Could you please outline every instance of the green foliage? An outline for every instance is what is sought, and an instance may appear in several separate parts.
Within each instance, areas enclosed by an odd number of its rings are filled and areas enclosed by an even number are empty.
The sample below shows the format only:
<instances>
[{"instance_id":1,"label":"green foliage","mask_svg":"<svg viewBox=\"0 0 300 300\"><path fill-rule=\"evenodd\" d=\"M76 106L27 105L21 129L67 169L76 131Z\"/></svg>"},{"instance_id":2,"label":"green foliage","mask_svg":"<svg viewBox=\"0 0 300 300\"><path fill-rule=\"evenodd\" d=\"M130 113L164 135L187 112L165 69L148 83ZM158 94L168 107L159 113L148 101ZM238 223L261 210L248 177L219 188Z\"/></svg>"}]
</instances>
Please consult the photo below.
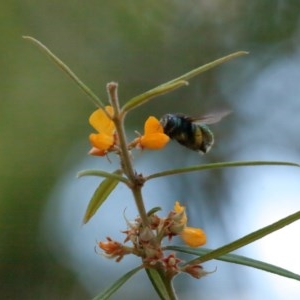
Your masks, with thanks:
<instances>
[{"instance_id":1,"label":"green foliage","mask_svg":"<svg viewBox=\"0 0 300 300\"><path fill-rule=\"evenodd\" d=\"M106 289L95 297L94 296L93 300L105 300L110 299L111 296L125 283L135 274L143 268L141 267L135 267L137 268L133 269L124 275L116 281L108 288Z\"/></svg>"},{"instance_id":2,"label":"green foliage","mask_svg":"<svg viewBox=\"0 0 300 300\"><path fill-rule=\"evenodd\" d=\"M149 269L151 268L147 269L146 268L146 272L148 276L148 277L152 284L155 290L161 299L169 299L170 295L169 295L164 281L160 275L159 271L154 269Z\"/></svg>"},{"instance_id":3,"label":"green foliage","mask_svg":"<svg viewBox=\"0 0 300 300\"><path fill-rule=\"evenodd\" d=\"M94 193L89 203L83 219L83 223L86 224L92 217L97 211L105 201L114 189L115 189L119 182L119 180L113 177L111 177L103 180L98 187ZM116 170L113 174L117 175L122 174L122 171L118 170Z\"/></svg>"},{"instance_id":4,"label":"green foliage","mask_svg":"<svg viewBox=\"0 0 300 300\"><path fill-rule=\"evenodd\" d=\"M265 262L253 259L243 256L235 254L226 254L216 256L215 259L218 260L227 262L246 266L278 275L288 278L294 279L300 281L300 275L294 273L287 270L271 264L265 263ZM202 256L207 255L216 250L205 248L194 249L189 247L183 246L169 246L165 248L169 250L177 251L188 254L198 255L200 260Z\"/></svg>"},{"instance_id":5,"label":"green foliage","mask_svg":"<svg viewBox=\"0 0 300 300\"><path fill-rule=\"evenodd\" d=\"M208 170L213 169L226 168L233 167L254 166L289 166L300 167L300 165L295 163L288 162L270 161L241 161L239 162L227 162L213 163L193 166L165 171L149 175L145 178L148 180L161 177L191 172Z\"/></svg>"}]
</instances>

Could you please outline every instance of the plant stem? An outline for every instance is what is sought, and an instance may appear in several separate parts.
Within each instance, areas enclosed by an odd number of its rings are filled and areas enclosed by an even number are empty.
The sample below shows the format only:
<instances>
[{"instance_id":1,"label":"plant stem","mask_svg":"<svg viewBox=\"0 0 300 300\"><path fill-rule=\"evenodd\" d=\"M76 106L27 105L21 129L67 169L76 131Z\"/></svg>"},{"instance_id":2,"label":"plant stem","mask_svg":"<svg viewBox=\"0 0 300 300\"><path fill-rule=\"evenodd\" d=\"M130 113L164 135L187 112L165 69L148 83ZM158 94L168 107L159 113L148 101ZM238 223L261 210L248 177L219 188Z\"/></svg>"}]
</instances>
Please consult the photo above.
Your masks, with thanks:
<instances>
[{"instance_id":1,"label":"plant stem","mask_svg":"<svg viewBox=\"0 0 300 300\"><path fill-rule=\"evenodd\" d=\"M113 120L118 134L120 151L120 155L121 163L122 167L130 182L129 186L133 194L138 211L142 221L143 227L149 227L149 223L141 192L143 181L141 176L137 175L133 168L131 160L130 154L127 148L127 141L124 126L124 117L120 113L120 109L117 90L119 84L112 82L107 84L107 90L110 98L110 102L114 109L114 115L111 120Z\"/></svg>"},{"instance_id":2,"label":"plant stem","mask_svg":"<svg viewBox=\"0 0 300 300\"><path fill-rule=\"evenodd\" d=\"M125 115L127 114L122 114L119 104L117 89L119 84L112 82L107 84L107 90L110 98L110 102L114 110L114 114L112 117L118 135L119 143L119 152L121 164L123 171L129 180L128 185L132 192L136 205L139 215L141 219L143 229L149 229L147 234L150 234L149 242L156 248L160 248L160 243L150 227L149 221L145 207L142 195L142 187L146 179L141 175L136 173L133 167L131 158L130 153L127 147L128 143L126 137L124 123ZM167 300L178 300L172 283L172 278L167 277L164 271L160 273L162 283L165 287L168 296ZM151 281L151 275L148 274L149 277Z\"/></svg>"},{"instance_id":3,"label":"plant stem","mask_svg":"<svg viewBox=\"0 0 300 300\"><path fill-rule=\"evenodd\" d=\"M139 212L139 214L142 220L144 228L145 227L149 227L149 222L146 210L144 204L141 189L141 187L136 187L131 189L134 197L137 208Z\"/></svg>"},{"instance_id":4,"label":"plant stem","mask_svg":"<svg viewBox=\"0 0 300 300\"><path fill-rule=\"evenodd\" d=\"M124 170L124 172L128 177L131 181L134 181L135 175L134 171L132 167L131 162L130 155L127 149L127 143L126 136L124 128L124 122L123 118L120 118L120 111L117 91L118 85L117 83L113 82L107 84L107 90L110 97L110 102L113 107L114 111L114 116L112 116L112 119L115 125L118 135L119 142L120 152L122 167Z\"/></svg>"},{"instance_id":5,"label":"plant stem","mask_svg":"<svg viewBox=\"0 0 300 300\"><path fill-rule=\"evenodd\" d=\"M163 280L165 284L166 289L170 298L168 299L172 300L176 300L178 299L175 291L173 285L173 280L171 278L165 277L165 279L163 279Z\"/></svg>"}]
</instances>

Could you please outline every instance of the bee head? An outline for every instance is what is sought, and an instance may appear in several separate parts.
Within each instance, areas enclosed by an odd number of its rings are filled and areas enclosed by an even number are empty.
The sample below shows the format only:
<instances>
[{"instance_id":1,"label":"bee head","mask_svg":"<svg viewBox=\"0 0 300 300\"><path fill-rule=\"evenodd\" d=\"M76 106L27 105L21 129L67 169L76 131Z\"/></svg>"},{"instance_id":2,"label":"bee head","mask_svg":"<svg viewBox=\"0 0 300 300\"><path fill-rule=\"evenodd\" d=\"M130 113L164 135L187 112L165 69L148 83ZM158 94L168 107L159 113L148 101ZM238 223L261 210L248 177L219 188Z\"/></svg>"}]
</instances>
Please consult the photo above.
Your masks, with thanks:
<instances>
[{"instance_id":1,"label":"bee head","mask_svg":"<svg viewBox=\"0 0 300 300\"><path fill-rule=\"evenodd\" d=\"M170 134L175 129L178 124L178 117L176 115L172 114L164 114L160 120L160 124L161 123L164 129L165 134Z\"/></svg>"}]
</instances>

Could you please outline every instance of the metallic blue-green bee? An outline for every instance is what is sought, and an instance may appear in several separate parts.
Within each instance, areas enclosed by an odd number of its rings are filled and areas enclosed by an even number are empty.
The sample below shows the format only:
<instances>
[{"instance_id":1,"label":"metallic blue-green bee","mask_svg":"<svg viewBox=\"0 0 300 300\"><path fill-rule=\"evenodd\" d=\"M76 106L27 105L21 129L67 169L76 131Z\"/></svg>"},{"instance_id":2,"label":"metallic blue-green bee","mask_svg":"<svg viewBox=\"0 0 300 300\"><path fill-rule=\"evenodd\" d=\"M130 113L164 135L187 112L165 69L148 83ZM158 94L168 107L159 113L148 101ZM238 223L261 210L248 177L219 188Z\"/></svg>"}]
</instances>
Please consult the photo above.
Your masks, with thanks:
<instances>
[{"instance_id":1,"label":"metallic blue-green bee","mask_svg":"<svg viewBox=\"0 0 300 300\"><path fill-rule=\"evenodd\" d=\"M164 129L164 133L182 145L192 150L197 151L203 154L208 152L214 144L214 136L212 132L207 125L219 122L223 117L227 116L230 112L226 111L226 112L217 113L217 114L206 115L199 118L195 118L182 114L178 113L174 114L166 114L160 119L160 123L161 123Z\"/></svg>"}]
</instances>

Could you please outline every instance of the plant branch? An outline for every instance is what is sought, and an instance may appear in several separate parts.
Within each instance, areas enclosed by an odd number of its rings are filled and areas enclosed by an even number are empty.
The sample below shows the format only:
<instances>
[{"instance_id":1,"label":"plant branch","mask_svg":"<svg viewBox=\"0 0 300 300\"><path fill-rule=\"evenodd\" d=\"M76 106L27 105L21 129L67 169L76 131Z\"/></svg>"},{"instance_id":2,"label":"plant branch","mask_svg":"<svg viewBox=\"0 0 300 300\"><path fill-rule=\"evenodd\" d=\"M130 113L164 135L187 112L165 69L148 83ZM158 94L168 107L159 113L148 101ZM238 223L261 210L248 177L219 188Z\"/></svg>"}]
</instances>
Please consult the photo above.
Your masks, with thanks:
<instances>
[{"instance_id":1,"label":"plant branch","mask_svg":"<svg viewBox=\"0 0 300 300\"><path fill-rule=\"evenodd\" d=\"M124 117L120 114L120 110L117 89L119 84L112 82L107 84L107 90L110 98L110 102L114 110L114 116L111 118L114 122L118 135L119 140L120 154L121 164L124 172L127 176L129 180L129 186L133 194L138 211L142 221L144 227L149 227L149 223L147 215L142 196L141 189L143 183L138 175L137 175L132 166L130 154L127 148L127 141L124 126Z\"/></svg>"}]
</instances>

